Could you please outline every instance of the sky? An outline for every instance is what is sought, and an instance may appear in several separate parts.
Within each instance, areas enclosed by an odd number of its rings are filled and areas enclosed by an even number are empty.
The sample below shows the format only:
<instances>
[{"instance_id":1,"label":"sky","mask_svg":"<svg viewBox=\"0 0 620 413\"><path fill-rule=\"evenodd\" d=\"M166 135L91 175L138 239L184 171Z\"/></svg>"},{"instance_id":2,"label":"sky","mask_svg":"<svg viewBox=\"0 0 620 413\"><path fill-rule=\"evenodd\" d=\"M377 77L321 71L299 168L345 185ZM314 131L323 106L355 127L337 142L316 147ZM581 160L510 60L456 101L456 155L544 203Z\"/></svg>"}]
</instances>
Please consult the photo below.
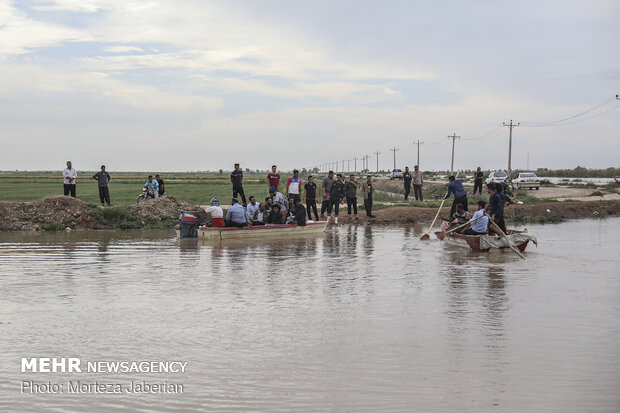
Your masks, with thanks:
<instances>
[{"instance_id":1,"label":"sky","mask_svg":"<svg viewBox=\"0 0 620 413\"><path fill-rule=\"evenodd\" d=\"M448 136L456 133L454 169L507 169L509 130L502 122L521 122L513 131L512 168L572 168L578 165L594 168L620 167L620 101L614 98L620 91L620 4L617 0L571 1L337 1L65 0L0 0L0 170L62 169L67 159L79 170L97 170L102 163L111 171L174 171L231 169L235 161L250 169L267 169L274 163L285 170L339 163L338 170L362 166L361 156L370 155L369 169L381 169L392 169L395 149L397 169L417 163L417 146L412 142L420 140L420 165L423 170L449 170L452 144Z\"/></svg>"}]
</instances>

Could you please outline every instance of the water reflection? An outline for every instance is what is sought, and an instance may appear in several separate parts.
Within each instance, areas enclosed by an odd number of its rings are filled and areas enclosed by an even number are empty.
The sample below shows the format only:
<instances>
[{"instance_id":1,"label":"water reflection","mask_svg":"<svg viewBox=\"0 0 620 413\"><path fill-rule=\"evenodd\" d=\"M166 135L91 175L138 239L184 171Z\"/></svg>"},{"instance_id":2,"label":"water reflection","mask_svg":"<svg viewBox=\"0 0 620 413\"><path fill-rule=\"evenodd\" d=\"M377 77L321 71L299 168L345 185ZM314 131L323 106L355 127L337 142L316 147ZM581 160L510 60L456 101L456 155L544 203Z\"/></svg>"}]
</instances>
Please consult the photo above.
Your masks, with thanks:
<instances>
[{"instance_id":1,"label":"water reflection","mask_svg":"<svg viewBox=\"0 0 620 413\"><path fill-rule=\"evenodd\" d=\"M417 228L381 228L351 224L333 228L321 236L290 240L177 241L170 232L61 234L0 234L0 335L5 340L1 357L0 388L10 411L28 411L23 404L32 402L16 392L13 384L22 377L11 363L26 354L73 354L123 360L146 354L155 359L170 357L191 360L191 370L182 377L190 392L182 398L156 396L113 398L83 397L75 408L60 398L41 396L31 411L109 411L111 406L131 411L146 410L155 403L165 411L233 410L240 411L289 411L293 405L302 411L410 411L412 406L428 412L445 405L445 411L498 411L535 404L540 411L590 410L613 411L620 401L616 395L620 358L616 357L620 331L616 328L620 290L615 249L620 240L619 221L607 220L603 224L582 222L529 228L540 233L541 247L524 262L511 253L477 254L445 246L437 241L421 242ZM580 232L579 244L568 236ZM112 379L127 380L128 376L112 375ZM590 252L578 246L595 245Z\"/></svg>"}]
</instances>

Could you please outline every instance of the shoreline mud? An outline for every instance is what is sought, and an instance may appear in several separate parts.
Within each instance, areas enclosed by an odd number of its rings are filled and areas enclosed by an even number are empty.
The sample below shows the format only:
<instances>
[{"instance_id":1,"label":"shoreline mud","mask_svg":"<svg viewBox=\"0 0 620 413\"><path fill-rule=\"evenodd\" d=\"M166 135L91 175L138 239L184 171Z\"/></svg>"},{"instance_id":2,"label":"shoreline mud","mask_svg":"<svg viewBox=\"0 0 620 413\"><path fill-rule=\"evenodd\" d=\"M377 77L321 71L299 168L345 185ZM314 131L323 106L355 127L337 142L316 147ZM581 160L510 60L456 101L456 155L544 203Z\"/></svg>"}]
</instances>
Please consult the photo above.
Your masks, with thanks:
<instances>
[{"instance_id":1,"label":"shoreline mud","mask_svg":"<svg viewBox=\"0 0 620 413\"><path fill-rule=\"evenodd\" d=\"M200 207L183 202L171 197L165 197L126 207L118 207L102 208L90 205L81 200L64 196L52 196L29 202L0 202L0 231L53 231L126 229L173 228L181 211L203 211ZM601 218L620 215L620 200L598 201L589 201L540 202L531 204L507 206L505 212L507 224L511 225L529 223L554 223L572 219ZM372 211L376 218L366 218L363 208L358 212L359 220L350 220L345 210L341 209L339 223L357 222L361 224L378 225L391 225L430 224L438 210L432 207L391 206ZM443 207L440 216L448 217L450 209L449 205Z\"/></svg>"}]
</instances>

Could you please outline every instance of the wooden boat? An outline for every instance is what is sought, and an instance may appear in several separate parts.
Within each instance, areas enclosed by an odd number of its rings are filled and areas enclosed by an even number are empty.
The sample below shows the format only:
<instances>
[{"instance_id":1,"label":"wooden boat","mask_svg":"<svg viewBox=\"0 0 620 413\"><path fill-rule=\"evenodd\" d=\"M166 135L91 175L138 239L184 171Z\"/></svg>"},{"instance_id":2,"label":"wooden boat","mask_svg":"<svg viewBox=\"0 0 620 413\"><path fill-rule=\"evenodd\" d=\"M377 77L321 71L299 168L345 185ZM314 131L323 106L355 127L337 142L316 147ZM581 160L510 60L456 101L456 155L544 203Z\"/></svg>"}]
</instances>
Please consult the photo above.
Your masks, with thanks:
<instances>
[{"instance_id":1,"label":"wooden boat","mask_svg":"<svg viewBox=\"0 0 620 413\"><path fill-rule=\"evenodd\" d=\"M239 228L235 227L207 227L198 229L198 239L214 240L235 239L251 239L271 237L290 238L311 234L319 234L325 231L328 221L320 221L318 222L310 222L305 226L300 226L289 224L263 225L259 226L248 226ZM177 228L177 237L180 237L180 232Z\"/></svg>"},{"instance_id":2,"label":"wooden boat","mask_svg":"<svg viewBox=\"0 0 620 413\"><path fill-rule=\"evenodd\" d=\"M447 245L451 245L459 247L468 248L476 252L488 252L492 249L502 250L508 248L510 248L504 239L496 235L467 235L455 233L455 232L447 234L440 232L435 232L435 235L440 239L445 236L444 240ZM537 245L537 238L526 229L522 231L512 230L508 230L507 237L516 248L521 252L525 250L530 241Z\"/></svg>"}]
</instances>

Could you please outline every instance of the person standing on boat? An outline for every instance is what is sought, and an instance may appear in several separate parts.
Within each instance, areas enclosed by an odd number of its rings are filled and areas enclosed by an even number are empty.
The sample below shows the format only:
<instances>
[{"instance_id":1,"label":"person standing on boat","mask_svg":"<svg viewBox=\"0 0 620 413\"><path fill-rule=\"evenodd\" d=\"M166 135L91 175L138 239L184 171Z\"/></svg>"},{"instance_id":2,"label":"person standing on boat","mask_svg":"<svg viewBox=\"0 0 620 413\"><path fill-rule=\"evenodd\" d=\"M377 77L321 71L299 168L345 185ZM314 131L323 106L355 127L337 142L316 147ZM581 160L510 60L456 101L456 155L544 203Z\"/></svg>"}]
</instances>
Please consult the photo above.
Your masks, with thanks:
<instances>
[{"instance_id":1,"label":"person standing on boat","mask_svg":"<svg viewBox=\"0 0 620 413\"><path fill-rule=\"evenodd\" d=\"M320 216L321 214L321 219L325 219L325 212L329 207L329 195L334 181L333 176L334 176L334 172L330 170L327 177L323 179L322 186L322 202Z\"/></svg>"},{"instance_id":2,"label":"person standing on boat","mask_svg":"<svg viewBox=\"0 0 620 413\"><path fill-rule=\"evenodd\" d=\"M72 166L72 162L67 160L66 167L63 171L64 195L67 196L70 194L72 195L70 196L76 198L76 186L77 172Z\"/></svg>"},{"instance_id":3,"label":"person standing on boat","mask_svg":"<svg viewBox=\"0 0 620 413\"><path fill-rule=\"evenodd\" d=\"M205 209L206 214L211 217L211 226L216 227L224 227L225 225L223 210L221 207L219 199L217 197L213 197L210 203L210 206Z\"/></svg>"},{"instance_id":4,"label":"person standing on boat","mask_svg":"<svg viewBox=\"0 0 620 413\"><path fill-rule=\"evenodd\" d=\"M287 181L286 193L288 198L294 198L296 202L297 200L301 200L302 190L302 182L299 176L299 172L296 168L293 172L293 176L289 177Z\"/></svg>"},{"instance_id":5,"label":"person standing on boat","mask_svg":"<svg viewBox=\"0 0 620 413\"><path fill-rule=\"evenodd\" d=\"M101 206L104 206L104 201L107 202L107 206L111 206L108 184L111 178L109 174L105 169L105 165L101 165L101 171L93 175L93 179L98 181L99 194Z\"/></svg>"},{"instance_id":6,"label":"person standing on boat","mask_svg":"<svg viewBox=\"0 0 620 413\"><path fill-rule=\"evenodd\" d=\"M404 199L407 200L410 192L412 179L412 176L409 170L408 166L406 166L404 171L402 175L403 175L404 191L405 189Z\"/></svg>"},{"instance_id":7,"label":"person standing on boat","mask_svg":"<svg viewBox=\"0 0 620 413\"><path fill-rule=\"evenodd\" d=\"M237 198L238 195L242 195L241 196L244 208L247 204L246 199L243 188L242 184L243 176L243 172L240 168L240 166L237 162L234 166L234 171L230 174L230 179L233 186L233 198Z\"/></svg>"},{"instance_id":8,"label":"person standing on boat","mask_svg":"<svg viewBox=\"0 0 620 413\"><path fill-rule=\"evenodd\" d=\"M413 182L414 194L416 201L423 201L422 189L423 183L423 176L422 172L419 171L419 169L418 165L415 165L414 168L413 178Z\"/></svg>"},{"instance_id":9,"label":"person standing on boat","mask_svg":"<svg viewBox=\"0 0 620 413\"><path fill-rule=\"evenodd\" d=\"M355 220L359 220L357 213L357 190L359 186L355 180L355 176L352 173L349 180L346 184L345 188L347 207L348 215L350 221L351 217L351 210L353 206L354 216Z\"/></svg>"},{"instance_id":10,"label":"person standing on boat","mask_svg":"<svg viewBox=\"0 0 620 413\"><path fill-rule=\"evenodd\" d=\"M250 203L247 206L247 214L249 219L251 220L254 215L254 214L259 208L260 204L256 202L256 200L254 196L250 196L249 199Z\"/></svg>"},{"instance_id":11,"label":"person standing on boat","mask_svg":"<svg viewBox=\"0 0 620 413\"><path fill-rule=\"evenodd\" d=\"M332 184L331 189L329 195L329 199L328 216L331 217L332 208L335 214L335 222L338 223L339 208L339 204L344 203L345 193L345 184L343 181L343 176L339 173L337 176L337 180Z\"/></svg>"},{"instance_id":12,"label":"person standing on boat","mask_svg":"<svg viewBox=\"0 0 620 413\"><path fill-rule=\"evenodd\" d=\"M487 204L483 201L479 201L477 204L477 210L470 221L470 227L469 227L463 231L463 234L468 235L482 235L486 234L487 230L488 222L488 217L483 213Z\"/></svg>"},{"instance_id":13,"label":"person standing on boat","mask_svg":"<svg viewBox=\"0 0 620 413\"><path fill-rule=\"evenodd\" d=\"M482 185L484 174L481 170L481 166L478 166L476 171L474 175L474 187L473 194L475 195L477 191L481 196L482 190Z\"/></svg>"},{"instance_id":14,"label":"person standing on boat","mask_svg":"<svg viewBox=\"0 0 620 413\"><path fill-rule=\"evenodd\" d=\"M246 210L243 206L239 204L237 199L233 197L232 201L231 206L228 210L226 216L226 220L227 226L232 227L243 227L249 225L249 221L247 215Z\"/></svg>"},{"instance_id":15,"label":"person standing on boat","mask_svg":"<svg viewBox=\"0 0 620 413\"><path fill-rule=\"evenodd\" d=\"M449 198L451 194L454 194L454 200L451 209L450 213L450 217L452 217L456 209L456 204L462 204L465 211L468 211L467 193L464 188L461 179L455 179L455 176L450 176L449 179L448 191L445 197L445 200Z\"/></svg>"},{"instance_id":16,"label":"person standing on boat","mask_svg":"<svg viewBox=\"0 0 620 413\"><path fill-rule=\"evenodd\" d=\"M274 187L278 190L279 190L280 180L280 175L277 171L277 167L276 165L272 165L272 171L267 175L267 179L270 190L273 186Z\"/></svg>"},{"instance_id":17,"label":"person standing on boat","mask_svg":"<svg viewBox=\"0 0 620 413\"><path fill-rule=\"evenodd\" d=\"M313 182L313 176L309 174L308 178L308 182L304 186L306 197L306 207L308 216L308 220L312 220L311 212L314 211L315 220L317 221L319 220L318 216L317 207L317 188L316 183Z\"/></svg>"},{"instance_id":18,"label":"person standing on boat","mask_svg":"<svg viewBox=\"0 0 620 413\"><path fill-rule=\"evenodd\" d=\"M487 185L487 189L489 194L489 204L490 208L489 215L494 223L505 233L507 232L504 217L504 209L506 202L512 203L511 199L497 190L496 185L502 185L500 184L491 183Z\"/></svg>"},{"instance_id":19,"label":"person standing on boat","mask_svg":"<svg viewBox=\"0 0 620 413\"><path fill-rule=\"evenodd\" d=\"M366 212L367 217L371 218L375 218L375 215L372 214L372 207L374 192L375 192L370 175L368 175L366 181L362 184L361 188L364 198L364 204Z\"/></svg>"}]
</instances>

